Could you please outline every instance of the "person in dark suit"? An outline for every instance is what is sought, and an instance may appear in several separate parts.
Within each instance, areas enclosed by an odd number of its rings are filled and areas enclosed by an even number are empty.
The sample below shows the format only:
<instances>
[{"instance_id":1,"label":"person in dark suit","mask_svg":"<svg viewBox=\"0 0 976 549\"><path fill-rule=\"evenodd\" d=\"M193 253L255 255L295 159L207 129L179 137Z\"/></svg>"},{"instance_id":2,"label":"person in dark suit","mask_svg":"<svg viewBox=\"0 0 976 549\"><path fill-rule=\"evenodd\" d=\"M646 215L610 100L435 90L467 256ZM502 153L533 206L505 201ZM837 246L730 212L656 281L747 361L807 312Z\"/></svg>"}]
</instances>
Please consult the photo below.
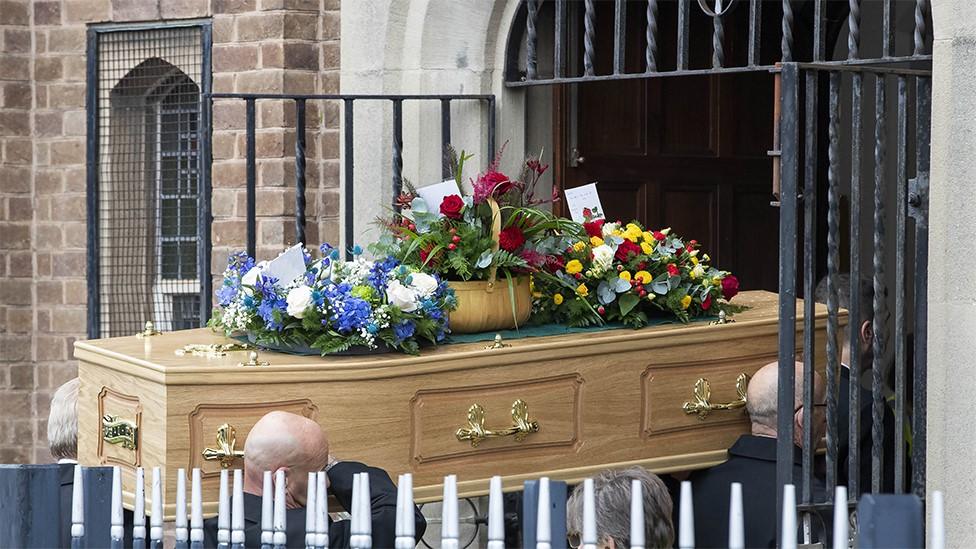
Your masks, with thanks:
<instances>
[{"instance_id":1,"label":"person in dark suit","mask_svg":"<svg viewBox=\"0 0 976 549\"><path fill-rule=\"evenodd\" d=\"M777 547L776 535L778 519L776 510L777 492L776 472L777 402L778 363L771 363L758 370L748 384L747 409L751 423L751 434L740 436L729 450L729 460L717 466L692 473L689 479L692 483L696 547L728 547L730 486L732 482L742 483L745 538L745 547ZM814 413L814 438L822 436L825 387L819 375L815 373L814 410L805 410L802 405L803 385L803 364L796 363L795 410L793 415L795 452L793 473L795 485L799 486L802 478L801 457L803 417L807 413ZM815 479L816 500L822 499L823 485ZM679 508L679 497L675 496L675 509Z\"/></svg>"},{"instance_id":2,"label":"person in dark suit","mask_svg":"<svg viewBox=\"0 0 976 549\"><path fill-rule=\"evenodd\" d=\"M304 549L305 545L306 505L308 473L323 470L327 472L329 492L347 512L351 510L353 479L355 474L365 472L369 474L371 503L373 547L393 547L395 538L397 490L389 475L383 470L353 461L337 461L330 457L328 440L318 423L298 415L277 411L265 415L251 430L245 442L244 473L244 527L246 547L260 547L263 482L263 471L275 472L282 469L286 471L286 525L287 547ZM329 548L349 548L350 520L333 521L329 518ZM204 545L209 548L217 546L217 518L210 518L204 524ZM415 508L415 537L419 542L426 528L426 522L419 509Z\"/></svg>"},{"instance_id":3,"label":"person in dark suit","mask_svg":"<svg viewBox=\"0 0 976 549\"><path fill-rule=\"evenodd\" d=\"M60 478L60 546L64 548L70 547L71 541L72 502L74 486L74 471L78 464L77 457L78 418L77 409L79 378L73 378L58 388L52 397L47 428L49 447L52 457L58 461ZM131 510L125 509L123 513L124 527L124 547L132 546L132 529L134 516Z\"/></svg>"},{"instance_id":4,"label":"person in dark suit","mask_svg":"<svg viewBox=\"0 0 976 549\"><path fill-rule=\"evenodd\" d=\"M861 279L858 285L859 318L857 322L857 348L862 376L857 384L858 398L857 420L859 429L856 446L858 457L857 477L859 494L872 491L873 404L871 386L874 326L873 311L873 284L871 280ZM839 390L837 401L837 485L849 486L852 471L850 430L851 408L850 388L851 384L851 358L850 329L840 329L839 345L840 353ZM886 401L883 412L883 459L882 463L881 492L892 492L894 487L894 447L896 436L894 432L894 413ZM837 278L838 307L849 310L852 302L850 275L840 273ZM826 277L817 284L815 296L819 303L826 304L828 299L827 282Z\"/></svg>"}]
</instances>

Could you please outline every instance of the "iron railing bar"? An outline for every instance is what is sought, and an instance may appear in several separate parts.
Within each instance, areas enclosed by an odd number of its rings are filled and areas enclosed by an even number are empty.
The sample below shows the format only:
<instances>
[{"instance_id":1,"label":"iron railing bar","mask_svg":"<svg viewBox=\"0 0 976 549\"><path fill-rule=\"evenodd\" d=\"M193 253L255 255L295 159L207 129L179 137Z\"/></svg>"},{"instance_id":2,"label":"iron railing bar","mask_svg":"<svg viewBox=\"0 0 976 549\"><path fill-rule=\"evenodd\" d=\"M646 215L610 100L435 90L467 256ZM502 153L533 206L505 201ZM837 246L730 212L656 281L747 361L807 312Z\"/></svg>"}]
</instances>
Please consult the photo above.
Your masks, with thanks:
<instances>
[{"instance_id":1,"label":"iron railing bar","mask_svg":"<svg viewBox=\"0 0 976 549\"><path fill-rule=\"evenodd\" d=\"M555 5L554 51L554 77L559 78L565 76L565 60L564 43L566 31L566 1L556 0Z\"/></svg>"},{"instance_id":2,"label":"iron railing bar","mask_svg":"<svg viewBox=\"0 0 976 549\"><path fill-rule=\"evenodd\" d=\"M816 277L817 258L816 249L817 215L817 139L818 132L817 101L819 75L817 71L806 71L804 75L805 83L804 184L803 195L804 217L804 331L803 338L804 352L803 361L804 365L803 376L804 380L803 401L804 406L801 503L810 503L813 499L813 456L815 445L813 429L814 405L813 398L816 350L815 323L816 302L814 296L817 282Z\"/></svg>"},{"instance_id":3,"label":"iron railing bar","mask_svg":"<svg viewBox=\"0 0 976 549\"><path fill-rule=\"evenodd\" d=\"M300 99L311 100L378 100L382 101L405 100L428 100L432 101L444 99L461 100L491 100L494 96L490 94L433 94L429 95L409 94L379 94L375 95L361 94L284 94L270 93L266 94L258 93L228 93L223 92L207 94L207 96L214 99L246 99L250 98L263 99L296 100Z\"/></svg>"},{"instance_id":4,"label":"iron railing bar","mask_svg":"<svg viewBox=\"0 0 976 549\"><path fill-rule=\"evenodd\" d=\"M247 162L245 170L245 181L246 195L245 207L247 211L247 256L256 257L257 241L257 232L255 226L257 214L255 210L257 202L256 194L257 180L257 173L255 145L255 98L244 99L244 145Z\"/></svg>"},{"instance_id":5,"label":"iron railing bar","mask_svg":"<svg viewBox=\"0 0 976 549\"><path fill-rule=\"evenodd\" d=\"M782 8L783 12L782 21L781 56L782 62L789 62L793 61L793 34L794 18L791 0L782 0Z\"/></svg>"},{"instance_id":6,"label":"iron railing bar","mask_svg":"<svg viewBox=\"0 0 976 549\"><path fill-rule=\"evenodd\" d=\"M646 35L645 68L646 72L657 72L657 67L658 47L657 43L658 27L658 0L647 0L646 17Z\"/></svg>"},{"instance_id":7,"label":"iron railing bar","mask_svg":"<svg viewBox=\"0 0 976 549\"><path fill-rule=\"evenodd\" d=\"M201 111L198 122L198 160L201 164L197 184L199 200L198 211L198 226L200 258L198 262L198 276L200 283L200 327L206 326L213 308L212 247L212 182L211 178L212 166L212 102L200 97ZM201 91L208 94L212 89L212 23L207 20L200 23L201 35Z\"/></svg>"},{"instance_id":8,"label":"iron railing bar","mask_svg":"<svg viewBox=\"0 0 976 549\"><path fill-rule=\"evenodd\" d=\"M855 59L859 58L860 31L860 0L849 0L848 29L848 59Z\"/></svg>"},{"instance_id":9,"label":"iron railing bar","mask_svg":"<svg viewBox=\"0 0 976 549\"><path fill-rule=\"evenodd\" d=\"M824 12L823 0L814 0L814 4L813 51L812 58L814 62L819 62L824 60L824 32L823 28Z\"/></svg>"},{"instance_id":10,"label":"iron railing bar","mask_svg":"<svg viewBox=\"0 0 976 549\"><path fill-rule=\"evenodd\" d=\"M615 36L614 43L614 52L613 56L614 74L621 74L625 72L626 25L626 0L615 0L614 29Z\"/></svg>"},{"instance_id":11,"label":"iron railing bar","mask_svg":"<svg viewBox=\"0 0 976 549\"><path fill-rule=\"evenodd\" d=\"M98 339L101 334L101 320L100 313L101 307L100 266L101 262L100 249L101 244L99 226L100 222L99 175L99 136L98 87L88 84L86 92L86 204L87 222L86 247L87 263L86 267L87 295L87 330L89 339ZM87 81L91 83L97 81L98 69L98 31L91 27L87 30L86 41L87 58L86 63Z\"/></svg>"},{"instance_id":12,"label":"iron railing bar","mask_svg":"<svg viewBox=\"0 0 976 549\"><path fill-rule=\"evenodd\" d=\"M492 158L495 153L496 147L496 124L495 101L494 96L490 96L487 102L488 112L487 137L488 153L486 158Z\"/></svg>"},{"instance_id":13,"label":"iron railing bar","mask_svg":"<svg viewBox=\"0 0 976 549\"><path fill-rule=\"evenodd\" d=\"M449 149L451 142L451 102L448 98L441 101L441 150L442 178L447 179L451 177L451 164L450 160Z\"/></svg>"},{"instance_id":14,"label":"iron railing bar","mask_svg":"<svg viewBox=\"0 0 976 549\"><path fill-rule=\"evenodd\" d=\"M748 53L748 65L751 67L757 67L760 61L761 47L761 18L762 0L750 0L750 14Z\"/></svg>"},{"instance_id":15,"label":"iron railing bar","mask_svg":"<svg viewBox=\"0 0 976 549\"><path fill-rule=\"evenodd\" d=\"M538 10L537 0L525 0L527 9L526 28L526 80L535 80L537 71L537 39L536 22Z\"/></svg>"},{"instance_id":16,"label":"iron railing bar","mask_svg":"<svg viewBox=\"0 0 976 549\"><path fill-rule=\"evenodd\" d=\"M594 61L594 41L596 29L595 28L595 8L592 0L584 0L584 76L594 76L594 70L593 63Z\"/></svg>"},{"instance_id":17,"label":"iron railing bar","mask_svg":"<svg viewBox=\"0 0 976 549\"><path fill-rule=\"evenodd\" d=\"M838 296L837 281L839 262L839 205L840 201L839 182L839 129L840 73L832 71L829 75L828 148L828 170L827 175L828 189L827 278L827 310L828 314L826 330L827 344L827 364L825 375L827 388L826 431L826 443L827 447L825 480L827 501L833 501L836 484L837 468L838 420L837 416L838 396L838 377L840 365L840 350L838 346Z\"/></svg>"},{"instance_id":18,"label":"iron railing bar","mask_svg":"<svg viewBox=\"0 0 976 549\"><path fill-rule=\"evenodd\" d=\"M677 40L676 67L678 71L684 71L688 69L688 54L690 27L690 15L689 10L690 4L690 0L678 0Z\"/></svg>"},{"instance_id":19,"label":"iron railing bar","mask_svg":"<svg viewBox=\"0 0 976 549\"><path fill-rule=\"evenodd\" d=\"M905 256L906 252L907 208L907 78L901 75L897 80L897 114L896 137L897 141L895 219L895 288L894 302L895 310L894 360L895 390L894 457L894 493L901 493L905 492L905 447L903 442L906 395L906 385L905 381L907 335L906 331L905 308L907 296L906 285L906 267Z\"/></svg>"},{"instance_id":20,"label":"iron railing bar","mask_svg":"<svg viewBox=\"0 0 976 549\"><path fill-rule=\"evenodd\" d=\"M860 445L860 381L861 367L860 344L861 311L860 298L860 236L861 204L861 128L862 74L855 71L852 75L851 148L850 211L850 295L848 311L849 315L849 345L850 351L849 408L848 478L849 497L856 499L859 495Z\"/></svg>"},{"instance_id":21,"label":"iron railing bar","mask_svg":"<svg viewBox=\"0 0 976 549\"><path fill-rule=\"evenodd\" d=\"M894 54L895 46L895 12L892 5L892 0L884 0L883 5L882 38L882 56L889 57Z\"/></svg>"},{"instance_id":22,"label":"iron railing bar","mask_svg":"<svg viewBox=\"0 0 976 549\"><path fill-rule=\"evenodd\" d=\"M875 75L875 117L873 254L873 290L872 371L872 454L871 458L872 476L872 492L879 493L883 491L884 451L884 410L886 403L884 399L883 364L885 357L885 339L886 325L884 312L885 306L885 252L886 242L884 190L887 137L886 128L886 77L882 75Z\"/></svg>"},{"instance_id":23,"label":"iron railing bar","mask_svg":"<svg viewBox=\"0 0 976 549\"><path fill-rule=\"evenodd\" d=\"M403 162L402 158L403 140L403 114L402 109L403 103L403 99L394 99L392 103L393 107L393 120L392 163L392 194L394 201L401 194L403 182L402 175ZM399 211L395 204L394 206L395 210Z\"/></svg>"},{"instance_id":24,"label":"iron railing bar","mask_svg":"<svg viewBox=\"0 0 976 549\"><path fill-rule=\"evenodd\" d=\"M722 0L716 0L713 19L712 50L713 50L712 63L712 68L720 68L725 65L724 42L724 23L722 20Z\"/></svg>"},{"instance_id":25,"label":"iron railing bar","mask_svg":"<svg viewBox=\"0 0 976 549\"><path fill-rule=\"evenodd\" d=\"M915 55L923 55L927 49L925 44L926 34L926 15L928 11L928 0L916 0L915 4L914 19L914 47L913 51Z\"/></svg>"},{"instance_id":26,"label":"iron railing bar","mask_svg":"<svg viewBox=\"0 0 976 549\"><path fill-rule=\"evenodd\" d=\"M299 99L295 101L296 115L295 174L296 187L295 192L296 208L295 231L296 243L305 243L306 212L306 99Z\"/></svg>"},{"instance_id":27,"label":"iron railing bar","mask_svg":"<svg viewBox=\"0 0 976 549\"><path fill-rule=\"evenodd\" d=\"M927 427L926 423L927 397L927 294L927 276L914 276L915 316L914 323L915 329L913 379L912 492L921 497L925 497ZM931 116L931 77L917 77L916 82L916 177L917 188L911 200L915 205L915 273L927 273L928 263L928 195L930 160Z\"/></svg>"},{"instance_id":28,"label":"iron railing bar","mask_svg":"<svg viewBox=\"0 0 976 549\"><path fill-rule=\"evenodd\" d=\"M796 309L796 259L797 233L799 144L798 123L799 101L798 69L795 64L787 63L782 66L782 112L786 113L781 124L781 183L779 283L778 385L777 396L780 410L792 410L795 402ZM777 413L777 516L782 516L783 497L782 489L785 484L793 484L794 450L793 413ZM794 532L783 532L781 521L777 521L778 538L781 546L786 536L795 536Z\"/></svg>"},{"instance_id":29,"label":"iron railing bar","mask_svg":"<svg viewBox=\"0 0 976 549\"><path fill-rule=\"evenodd\" d=\"M347 261L352 260L352 248L355 244L354 215L355 208L354 181L354 99L345 99L343 103L344 107L343 127L344 137L343 158L344 162L344 182L342 191L344 202L344 233L343 246L345 250L345 257Z\"/></svg>"},{"instance_id":30,"label":"iron railing bar","mask_svg":"<svg viewBox=\"0 0 976 549\"><path fill-rule=\"evenodd\" d=\"M879 74L891 74L909 76L931 76L931 70L879 66L875 64L880 60L846 60L839 61L816 63L801 62L797 65L802 69L812 69ZM902 57L883 60L885 63L896 64L917 61L931 61L931 55L923 58L910 58Z\"/></svg>"}]
</instances>

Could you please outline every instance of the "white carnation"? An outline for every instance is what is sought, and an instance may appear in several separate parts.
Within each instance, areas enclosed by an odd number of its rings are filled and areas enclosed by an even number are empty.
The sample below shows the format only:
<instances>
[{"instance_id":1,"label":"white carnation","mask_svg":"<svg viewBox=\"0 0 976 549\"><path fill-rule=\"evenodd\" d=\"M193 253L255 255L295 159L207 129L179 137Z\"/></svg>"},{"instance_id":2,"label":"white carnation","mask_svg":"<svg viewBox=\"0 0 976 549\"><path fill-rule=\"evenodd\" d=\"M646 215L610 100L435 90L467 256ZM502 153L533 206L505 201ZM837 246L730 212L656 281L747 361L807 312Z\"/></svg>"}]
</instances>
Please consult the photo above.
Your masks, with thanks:
<instances>
[{"instance_id":1,"label":"white carnation","mask_svg":"<svg viewBox=\"0 0 976 549\"><path fill-rule=\"evenodd\" d=\"M418 272L410 275L411 279L410 288L417 292L420 297L428 297L436 291L438 284L437 280L432 276L425 273Z\"/></svg>"},{"instance_id":2,"label":"white carnation","mask_svg":"<svg viewBox=\"0 0 976 549\"><path fill-rule=\"evenodd\" d=\"M615 222L609 222L604 224L602 228L602 232L604 239L608 236L612 235L614 231L618 230L620 228L620 224Z\"/></svg>"},{"instance_id":3,"label":"white carnation","mask_svg":"<svg viewBox=\"0 0 976 549\"><path fill-rule=\"evenodd\" d=\"M312 290L307 286L301 285L290 290L286 298L287 304L287 313L291 316L299 319L303 318L305 312L313 303Z\"/></svg>"},{"instance_id":4,"label":"white carnation","mask_svg":"<svg viewBox=\"0 0 976 549\"><path fill-rule=\"evenodd\" d=\"M592 270L598 275L606 271L611 268L614 258L614 251L606 244L592 248L593 258Z\"/></svg>"},{"instance_id":5,"label":"white carnation","mask_svg":"<svg viewBox=\"0 0 976 549\"><path fill-rule=\"evenodd\" d=\"M387 285L386 293L388 302L402 311L407 312L414 312L418 307L417 296L414 290L404 285L397 280L391 280Z\"/></svg>"}]
</instances>

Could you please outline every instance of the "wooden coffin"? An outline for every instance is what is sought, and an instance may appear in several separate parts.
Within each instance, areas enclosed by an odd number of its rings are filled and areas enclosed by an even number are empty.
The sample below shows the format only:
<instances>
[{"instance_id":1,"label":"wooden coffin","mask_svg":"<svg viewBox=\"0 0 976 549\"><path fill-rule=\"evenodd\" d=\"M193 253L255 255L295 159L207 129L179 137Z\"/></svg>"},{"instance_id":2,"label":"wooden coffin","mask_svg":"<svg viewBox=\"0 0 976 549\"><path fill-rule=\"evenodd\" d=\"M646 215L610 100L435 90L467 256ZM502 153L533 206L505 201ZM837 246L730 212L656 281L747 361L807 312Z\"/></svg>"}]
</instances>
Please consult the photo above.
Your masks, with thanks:
<instances>
[{"instance_id":1,"label":"wooden coffin","mask_svg":"<svg viewBox=\"0 0 976 549\"><path fill-rule=\"evenodd\" d=\"M83 465L121 465L127 506L132 504L134 467L164 467L167 518L173 515L177 468L202 468L205 512L215 513L220 467L240 468L245 437L256 420L271 410L288 410L317 420L328 432L335 457L362 461L385 469L392 475L412 471L418 502L439 499L443 475L458 474L460 496L485 495L491 475L503 474L506 489L517 489L523 480L542 475L573 482L604 468L640 464L660 473L699 468L724 461L727 447L749 427L743 408L696 414L696 392L714 404L737 401L737 378L777 359L777 295L766 292L743 292L735 302L752 307L724 326L704 322L511 340L489 350L490 342L448 345L413 356L398 354L325 358L260 352L261 366L241 366L248 352L231 352L223 356L177 355L183 345L232 342L208 329L185 330L143 338L125 337L75 343L75 356L80 360L79 451ZM826 310L818 305L816 323L818 348L823 349ZM478 440L486 431L512 434ZM802 320L798 322L797 345L802 345ZM815 357L822 368L823 352Z\"/></svg>"}]
</instances>

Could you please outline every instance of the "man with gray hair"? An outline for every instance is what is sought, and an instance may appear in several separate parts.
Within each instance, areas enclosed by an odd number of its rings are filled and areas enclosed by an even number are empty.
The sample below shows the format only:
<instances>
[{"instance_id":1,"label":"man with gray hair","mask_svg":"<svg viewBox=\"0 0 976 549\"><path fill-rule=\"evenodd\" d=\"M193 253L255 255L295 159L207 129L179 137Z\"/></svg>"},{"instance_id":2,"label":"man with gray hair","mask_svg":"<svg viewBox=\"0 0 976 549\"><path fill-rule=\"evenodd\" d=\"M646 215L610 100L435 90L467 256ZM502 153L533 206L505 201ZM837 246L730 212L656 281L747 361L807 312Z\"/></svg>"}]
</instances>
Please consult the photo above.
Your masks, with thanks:
<instances>
[{"instance_id":1,"label":"man with gray hair","mask_svg":"<svg viewBox=\"0 0 976 549\"><path fill-rule=\"evenodd\" d=\"M693 473L688 480L692 482L696 547L728 547L730 486L732 482L742 483L745 547L776 547L777 516L776 507L777 496L776 471L778 362L774 362L759 368L748 384L746 408L751 422L751 434L740 436L728 451L729 459L720 465ZM794 443L795 447L793 474L794 484L799 485L802 477L802 434L805 413L813 414L814 441L823 436L825 386L819 374L814 373L813 410L805 410L802 402L803 390L803 363L797 362L795 366L795 400L793 404ZM823 491L823 486L814 478L814 491Z\"/></svg>"},{"instance_id":2,"label":"man with gray hair","mask_svg":"<svg viewBox=\"0 0 976 549\"><path fill-rule=\"evenodd\" d=\"M660 478L641 467L633 467L628 469L603 471L593 479L598 548L605 549L626 549L630 547L630 517L632 480L641 481L645 526L645 548L669 548L673 545L674 533L672 521L672 501L666 486ZM567 530L571 546L578 547L582 530L583 484L578 484L567 502Z\"/></svg>"}]
</instances>

